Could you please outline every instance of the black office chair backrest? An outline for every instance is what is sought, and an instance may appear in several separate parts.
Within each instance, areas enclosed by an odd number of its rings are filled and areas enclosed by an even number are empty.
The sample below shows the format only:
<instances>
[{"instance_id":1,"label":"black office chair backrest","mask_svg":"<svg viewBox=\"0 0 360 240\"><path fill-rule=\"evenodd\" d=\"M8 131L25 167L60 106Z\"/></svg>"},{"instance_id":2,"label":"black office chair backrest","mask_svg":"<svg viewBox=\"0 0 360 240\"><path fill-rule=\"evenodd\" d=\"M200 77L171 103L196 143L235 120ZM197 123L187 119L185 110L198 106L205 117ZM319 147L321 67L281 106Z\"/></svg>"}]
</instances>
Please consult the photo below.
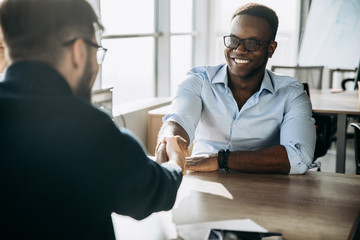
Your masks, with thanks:
<instances>
[{"instance_id":1,"label":"black office chair backrest","mask_svg":"<svg viewBox=\"0 0 360 240\"><path fill-rule=\"evenodd\" d=\"M341 86L344 91L349 90L355 90L358 88L355 85L355 79L353 78L345 78L347 79L343 79L341 82Z\"/></svg>"},{"instance_id":2,"label":"black office chair backrest","mask_svg":"<svg viewBox=\"0 0 360 240\"><path fill-rule=\"evenodd\" d=\"M360 60L359 62L359 66L357 67L357 71L355 79L355 86L354 88L355 90L360 89L359 83L360 79Z\"/></svg>"},{"instance_id":3,"label":"black office chair backrest","mask_svg":"<svg viewBox=\"0 0 360 240\"><path fill-rule=\"evenodd\" d=\"M310 92L308 83L303 83L304 90L307 94L310 99Z\"/></svg>"},{"instance_id":4,"label":"black office chair backrest","mask_svg":"<svg viewBox=\"0 0 360 240\"><path fill-rule=\"evenodd\" d=\"M275 65L271 67L271 71L284 75L291 76L295 78L299 81L303 83L307 83L311 89L321 89L322 87L322 78L324 66L283 66Z\"/></svg>"},{"instance_id":5,"label":"black office chair backrest","mask_svg":"<svg viewBox=\"0 0 360 240\"><path fill-rule=\"evenodd\" d=\"M336 88L336 80L340 83L343 90L352 90L356 87L355 84L356 83L355 81L357 69L344 69L339 68L335 69L330 69L330 76L329 87L332 88Z\"/></svg>"},{"instance_id":6,"label":"black office chair backrest","mask_svg":"<svg viewBox=\"0 0 360 240\"><path fill-rule=\"evenodd\" d=\"M336 129L336 120L334 116L330 116L313 113L313 118L315 119L316 135L316 142L314 156L314 161L318 158L324 156L327 152L331 145L331 142L334 135L335 137ZM304 90L310 98L310 91L308 83L303 83L304 89ZM320 169L317 170L320 171Z\"/></svg>"},{"instance_id":7,"label":"black office chair backrest","mask_svg":"<svg viewBox=\"0 0 360 240\"><path fill-rule=\"evenodd\" d=\"M355 154L356 170L356 174L360 174L360 140L360 123L353 123L350 125L354 127L354 142Z\"/></svg>"}]
</instances>

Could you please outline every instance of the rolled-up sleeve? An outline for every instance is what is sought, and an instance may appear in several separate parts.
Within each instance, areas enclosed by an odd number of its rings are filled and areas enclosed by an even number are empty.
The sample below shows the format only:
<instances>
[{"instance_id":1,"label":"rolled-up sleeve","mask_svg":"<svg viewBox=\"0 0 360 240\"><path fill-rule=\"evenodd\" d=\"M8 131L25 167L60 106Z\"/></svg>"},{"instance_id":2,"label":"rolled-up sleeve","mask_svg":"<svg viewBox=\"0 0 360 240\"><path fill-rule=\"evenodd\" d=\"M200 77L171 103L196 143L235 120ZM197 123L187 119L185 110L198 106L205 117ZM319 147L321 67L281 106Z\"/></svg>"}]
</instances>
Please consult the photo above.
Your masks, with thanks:
<instances>
[{"instance_id":1,"label":"rolled-up sleeve","mask_svg":"<svg viewBox=\"0 0 360 240\"><path fill-rule=\"evenodd\" d=\"M314 121L312 117L312 107L309 98L303 90L302 86L293 89L293 91L289 94L283 122L281 127L280 138L281 145L285 146L288 156L291 168L290 170L290 174L302 174L307 171L312 163L314 156L314 152L316 140L316 133Z\"/></svg>"},{"instance_id":2,"label":"rolled-up sleeve","mask_svg":"<svg viewBox=\"0 0 360 240\"><path fill-rule=\"evenodd\" d=\"M195 75L188 75L184 81L179 85L177 91L176 96L173 100L171 107L171 114L167 115L163 118L163 122L170 121L174 121L184 128L189 136L191 144L194 139L195 131L197 125L199 121L201 115L202 105L201 95L202 83L201 79Z\"/></svg>"}]
</instances>

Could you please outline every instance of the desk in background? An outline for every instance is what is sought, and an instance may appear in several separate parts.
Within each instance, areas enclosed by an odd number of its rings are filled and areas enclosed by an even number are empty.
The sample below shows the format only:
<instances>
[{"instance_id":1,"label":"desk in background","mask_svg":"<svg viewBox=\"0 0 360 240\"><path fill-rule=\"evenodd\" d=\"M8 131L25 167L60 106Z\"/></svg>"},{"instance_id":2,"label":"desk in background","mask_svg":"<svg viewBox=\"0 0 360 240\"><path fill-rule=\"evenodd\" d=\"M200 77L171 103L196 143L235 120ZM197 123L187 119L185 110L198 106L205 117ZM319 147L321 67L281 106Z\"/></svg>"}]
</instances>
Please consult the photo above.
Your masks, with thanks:
<instances>
[{"instance_id":1,"label":"desk in background","mask_svg":"<svg viewBox=\"0 0 360 240\"><path fill-rule=\"evenodd\" d=\"M196 173L189 173L184 178L178 193L177 201L173 211L173 221L177 225L234 219L251 219L271 232L281 232L285 239L297 240L310 239L348 239L354 230L356 223L359 219L360 203L360 176L331 173L313 172L311 171L304 175L248 174L244 173L219 171L220 172Z\"/></svg>"},{"instance_id":2,"label":"desk in background","mask_svg":"<svg viewBox=\"0 0 360 240\"><path fill-rule=\"evenodd\" d=\"M347 116L354 115L360 115L360 97L358 91L346 91L338 93L332 93L328 90L324 90L310 89L310 97L312 105L313 111L316 113L337 115L336 153L336 173L345 173L346 144L346 133L347 127L346 122Z\"/></svg>"}]
</instances>

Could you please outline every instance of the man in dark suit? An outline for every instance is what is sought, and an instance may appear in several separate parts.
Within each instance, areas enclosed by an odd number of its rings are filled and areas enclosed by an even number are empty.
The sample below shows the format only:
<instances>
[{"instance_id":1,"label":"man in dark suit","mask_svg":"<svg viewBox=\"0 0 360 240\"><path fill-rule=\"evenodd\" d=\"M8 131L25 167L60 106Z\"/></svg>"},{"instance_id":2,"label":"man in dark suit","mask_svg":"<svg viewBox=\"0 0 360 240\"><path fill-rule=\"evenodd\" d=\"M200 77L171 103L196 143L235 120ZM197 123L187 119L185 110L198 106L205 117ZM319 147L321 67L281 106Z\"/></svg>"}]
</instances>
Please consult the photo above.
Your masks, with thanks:
<instances>
[{"instance_id":1,"label":"man in dark suit","mask_svg":"<svg viewBox=\"0 0 360 240\"><path fill-rule=\"evenodd\" d=\"M84 0L4 0L0 8L0 20L5 42L5 50L10 64L4 80L0 86L0 239L115 239L111 218L112 211L138 219L144 218L154 212L171 209L174 203L179 185L182 179L182 171L185 161L175 137L163 139L170 160L162 165L149 159L140 145L126 130L119 130L107 115L90 105L90 92L105 51L96 38L97 30L102 28L91 6Z\"/></svg>"}]
</instances>

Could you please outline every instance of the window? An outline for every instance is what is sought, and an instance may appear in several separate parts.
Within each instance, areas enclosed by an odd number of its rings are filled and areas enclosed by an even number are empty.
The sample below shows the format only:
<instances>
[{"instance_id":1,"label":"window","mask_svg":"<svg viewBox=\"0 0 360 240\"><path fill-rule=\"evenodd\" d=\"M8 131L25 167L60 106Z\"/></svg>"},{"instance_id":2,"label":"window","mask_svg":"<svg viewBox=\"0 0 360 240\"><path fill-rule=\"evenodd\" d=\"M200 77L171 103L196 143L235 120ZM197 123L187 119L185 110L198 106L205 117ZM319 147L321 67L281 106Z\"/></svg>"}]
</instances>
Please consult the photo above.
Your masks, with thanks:
<instances>
[{"instance_id":1,"label":"window","mask_svg":"<svg viewBox=\"0 0 360 240\"><path fill-rule=\"evenodd\" d=\"M102 69L102 88L113 87L113 105L120 104L129 101L135 100L139 98L145 98L154 97L155 93L154 64L154 37L140 37L136 38L125 38L103 39L102 44L108 51Z\"/></svg>"},{"instance_id":2,"label":"window","mask_svg":"<svg viewBox=\"0 0 360 240\"><path fill-rule=\"evenodd\" d=\"M160 96L169 96L175 94L177 84L182 80L186 73L193 65L193 39L195 35L193 31L193 0L137 0L127 1L99 0L98 4L100 11L101 20L105 28L103 34L102 45L109 50L101 68L99 87L104 88L113 87L113 106L138 99Z\"/></svg>"},{"instance_id":3,"label":"window","mask_svg":"<svg viewBox=\"0 0 360 240\"><path fill-rule=\"evenodd\" d=\"M144 98L163 96L167 97L175 95L177 85L184 79L186 74L193 66L204 65L215 65L225 62L223 48L222 36L228 34L231 15L238 7L251 1L247 0L210 0L134 0L130 1L124 0L90 0L98 8L105 30L103 34L102 44L108 51L99 75L100 81L97 81L97 86L102 88L113 87L113 105ZM300 0L290 0L285 3L280 0L268 1L264 0L253 0L273 8L277 12L279 19L279 27L277 36L278 46L276 52L268 65L296 65L298 51L300 4Z\"/></svg>"},{"instance_id":4,"label":"window","mask_svg":"<svg viewBox=\"0 0 360 240\"><path fill-rule=\"evenodd\" d=\"M190 69L193 64L192 57L192 42L194 34L193 31L193 4L192 0L171 0L171 10L170 14L171 18L171 40L170 44L171 48L170 56L171 74L170 90L171 96L175 95L177 86L183 79L186 74Z\"/></svg>"},{"instance_id":5,"label":"window","mask_svg":"<svg viewBox=\"0 0 360 240\"><path fill-rule=\"evenodd\" d=\"M186 74L192 66L192 37L187 35L175 36L177 35L171 37L171 61L170 59L171 67L171 81L170 85L171 91L170 90L171 96L175 96L177 86L184 78Z\"/></svg>"}]
</instances>

